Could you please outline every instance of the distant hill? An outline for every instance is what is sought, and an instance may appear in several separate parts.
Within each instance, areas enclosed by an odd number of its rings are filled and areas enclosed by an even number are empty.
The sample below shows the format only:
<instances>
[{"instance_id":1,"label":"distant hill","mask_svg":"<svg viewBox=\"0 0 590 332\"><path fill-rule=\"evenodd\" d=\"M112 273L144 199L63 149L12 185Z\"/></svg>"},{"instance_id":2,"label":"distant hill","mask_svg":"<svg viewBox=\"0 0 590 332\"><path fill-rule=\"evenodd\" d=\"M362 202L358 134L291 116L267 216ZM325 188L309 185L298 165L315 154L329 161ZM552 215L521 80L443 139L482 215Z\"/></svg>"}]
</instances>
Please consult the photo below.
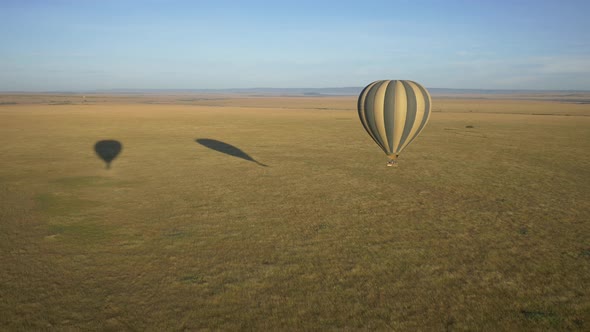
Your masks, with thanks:
<instances>
[{"instance_id":1,"label":"distant hill","mask_svg":"<svg viewBox=\"0 0 590 332\"><path fill-rule=\"evenodd\" d=\"M305 96L339 95L358 95L362 91L362 87L346 87L324 88L263 88L240 88L218 89L119 89L99 90L93 91L97 93L122 94L137 93L157 94L180 93L192 93L215 94L233 94L283 96L287 95L294 96L298 95Z\"/></svg>"},{"instance_id":2,"label":"distant hill","mask_svg":"<svg viewBox=\"0 0 590 332\"><path fill-rule=\"evenodd\" d=\"M244 88L222 89L121 89L99 90L93 91L96 93L121 94L180 94L191 93L214 94L238 94L249 95L272 96L358 96L364 87L339 87L317 88L263 88ZM442 88L427 88L431 95L436 96L478 95L528 95L551 94L559 94L559 95L579 93L588 93L588 91L574 90L525 90L481 89L464 89Z\"/></svg>"},{"instance_id":3,"label":"distant hill","mask_svg":"<svg viewBox=\"0 0 590 332\"><path fill-rule=\"evenodd\" d=\"M82 91L50 91L38 92L0 91L0 93L19 93L30 94L34 93L49 94L109 94L113 95L120 94L216 94L230 94L250 96L358 96L364 87L338 87L316 88L273 88L261 87L259 88L240 88L218 89L135 89L131 88L117 89L86 90ZM483 98L496 96L509 95L516 95L533 97L555 95L563 97L583 94L587 97L590 91L576 90L530 90L474 89L436 88L428 87L427 88L431 95L437 97L459 97L457 96Z\"/></svg>"}]
</instances>

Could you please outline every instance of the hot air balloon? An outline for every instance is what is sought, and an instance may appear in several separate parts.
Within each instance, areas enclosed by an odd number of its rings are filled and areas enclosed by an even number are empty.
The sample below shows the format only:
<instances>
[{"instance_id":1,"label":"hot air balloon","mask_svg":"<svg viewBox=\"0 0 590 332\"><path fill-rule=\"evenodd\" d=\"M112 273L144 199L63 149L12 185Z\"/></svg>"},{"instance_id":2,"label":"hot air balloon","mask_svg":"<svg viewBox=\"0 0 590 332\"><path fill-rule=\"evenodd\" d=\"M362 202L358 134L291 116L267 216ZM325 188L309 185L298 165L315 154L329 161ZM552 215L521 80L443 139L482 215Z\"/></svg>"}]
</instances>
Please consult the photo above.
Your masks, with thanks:
<instances>
[{"instance_id":1,"label":"hot air balloon","mask_svg":"<svg viewBox=\"0 0 590 332\"><path fill-rule=\"evenodd\" d=\"M365 87L358 98L358 114L361 122L365 129L371 137L389 158L388 166L397 166L397 158L403 149L411 143L420 133L428 121L431 109L431 98L427 90L416 82L405 80L380 80L372 83Z\"/></svg>"}]
</instances>

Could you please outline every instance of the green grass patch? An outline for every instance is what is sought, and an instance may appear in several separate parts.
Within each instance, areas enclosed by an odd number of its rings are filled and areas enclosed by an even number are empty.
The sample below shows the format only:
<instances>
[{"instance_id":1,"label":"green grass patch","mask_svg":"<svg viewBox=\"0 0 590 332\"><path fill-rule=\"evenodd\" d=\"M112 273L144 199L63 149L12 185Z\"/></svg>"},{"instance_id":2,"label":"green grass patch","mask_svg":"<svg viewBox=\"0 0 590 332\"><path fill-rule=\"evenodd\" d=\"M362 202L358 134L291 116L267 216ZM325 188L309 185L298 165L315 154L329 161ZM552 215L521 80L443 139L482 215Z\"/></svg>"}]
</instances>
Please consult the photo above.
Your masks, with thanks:
<instances>
[{"instance_id":1,"label":"green grass patch","mask_svg":"<svg viewBox=\"0 0 590 332\"><path fill-rule=\"evenodd\" d=\"M49 215L54 216L66 216L86 214L92 209L101 205L101 203L96 201L76 197L71 194L44 193L36 196L36 201L40 210Z\"/></svg>"},{"instance_id":2,"label":"green grass patch","mask_svg":"<svg viewBox=\"0 0 590 332\"><path fill-rule=\"evenodd\" d=\"M77 222L72 224L52 224L48 226L48 232L51 238L80 243L93 243L103 241L109 238L110 232L107 228L99 224L91 222Z\"/></svg>"},{"instance_id":3,"label":"green grass patch","mask_svg":"<svg viewBox=\"0 0 590 332\"><path fill-rule=\"evenodd\" d=\"M179 279L182 283L193 284L203 283L204 281L202 276L192 275L185 275Z\"/></svg>"},{"instance_id":4,"label":"green grass patch","mask_svg":"<svg viewBox=\"0 0 590 332\"><path fill-rule=\"evenodd\" d=\"M74 177L65 177L59 178L53 181L53 183L69 187L81 187L102 186L107 186L111 185L115 182L111 179L99 176L76 176Z\"/></svg>"},{"instance_id":5,"label":"green grass patch","mask_svg":"<svg viewBox=\"0 0 590 332\"><path fill-rule=\"evenodd\" d=\"M521 310L521 313L526 319L534 321L545 321L554 327L558 326L562 323L562 319L557 314L550 312L541 311L527 310Z\"/></svg>"}]
</instances>

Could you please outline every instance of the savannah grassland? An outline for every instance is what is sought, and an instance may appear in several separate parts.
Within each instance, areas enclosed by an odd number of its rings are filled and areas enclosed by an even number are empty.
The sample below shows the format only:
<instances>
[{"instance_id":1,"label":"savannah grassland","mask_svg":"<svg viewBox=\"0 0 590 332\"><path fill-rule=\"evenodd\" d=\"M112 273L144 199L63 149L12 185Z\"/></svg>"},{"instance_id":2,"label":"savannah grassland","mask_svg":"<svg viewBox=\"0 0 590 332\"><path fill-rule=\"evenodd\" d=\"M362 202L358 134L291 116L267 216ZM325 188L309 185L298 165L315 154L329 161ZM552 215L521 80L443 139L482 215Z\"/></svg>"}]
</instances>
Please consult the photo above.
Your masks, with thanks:
<instances>
[{"instance_id":1,"label":"savannah grassland","mask_svg":"<svg viewBox=\"0 0 590 332\"><path fill-rule=\"evenodd\" d=\"M385 168L386 158L365 132L357 118L355 97L137 96L66 96L2 96L0 103L0 330L140 330L292 330L499 331L590 330L590 104L536 100L434 98L432 119L423 132L401 155L399 168ZM92 149L102 139L120 140L124 149L108 171ZM196 143L204 137L232 145L268 167Z\"/></svg>"}]
</instances>

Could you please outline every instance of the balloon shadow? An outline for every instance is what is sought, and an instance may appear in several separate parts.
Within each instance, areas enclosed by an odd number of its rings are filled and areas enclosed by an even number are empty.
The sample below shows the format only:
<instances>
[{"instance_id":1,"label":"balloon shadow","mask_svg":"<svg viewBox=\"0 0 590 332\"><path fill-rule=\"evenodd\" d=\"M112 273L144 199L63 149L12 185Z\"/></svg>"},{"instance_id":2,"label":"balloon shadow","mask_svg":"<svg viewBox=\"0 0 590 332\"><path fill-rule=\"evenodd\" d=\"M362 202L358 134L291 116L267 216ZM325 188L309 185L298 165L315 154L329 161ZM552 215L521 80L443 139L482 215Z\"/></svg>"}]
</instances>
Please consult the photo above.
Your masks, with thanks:
<instances>
[{"instance_id":1,"label":"balloon shadow","mask_svg":"<svg viewBox=\"0 0 590 332\"><path fill-rule=\"evenodd\" d=\"M204 138L194 140L198 143L210 149L233 156L239 158L256 163L257 164L264 167L268 167L268 166L259 162L244 152L240 149L234 146L217 140Z\"/></svg>"},{"instance_id":2,"label":"balloon shadow","mask_svg":"<svg viewBox=\"0 0 590 332\"><path fill-rule=\"evenodd\" d=\"M122 149L122 145L119 141L113 140L100 140L94 145L94 149L96 153L106 164L106 169L110 169L110 165L113 160L117 157Z\"/></svg>"}]
</instances>

